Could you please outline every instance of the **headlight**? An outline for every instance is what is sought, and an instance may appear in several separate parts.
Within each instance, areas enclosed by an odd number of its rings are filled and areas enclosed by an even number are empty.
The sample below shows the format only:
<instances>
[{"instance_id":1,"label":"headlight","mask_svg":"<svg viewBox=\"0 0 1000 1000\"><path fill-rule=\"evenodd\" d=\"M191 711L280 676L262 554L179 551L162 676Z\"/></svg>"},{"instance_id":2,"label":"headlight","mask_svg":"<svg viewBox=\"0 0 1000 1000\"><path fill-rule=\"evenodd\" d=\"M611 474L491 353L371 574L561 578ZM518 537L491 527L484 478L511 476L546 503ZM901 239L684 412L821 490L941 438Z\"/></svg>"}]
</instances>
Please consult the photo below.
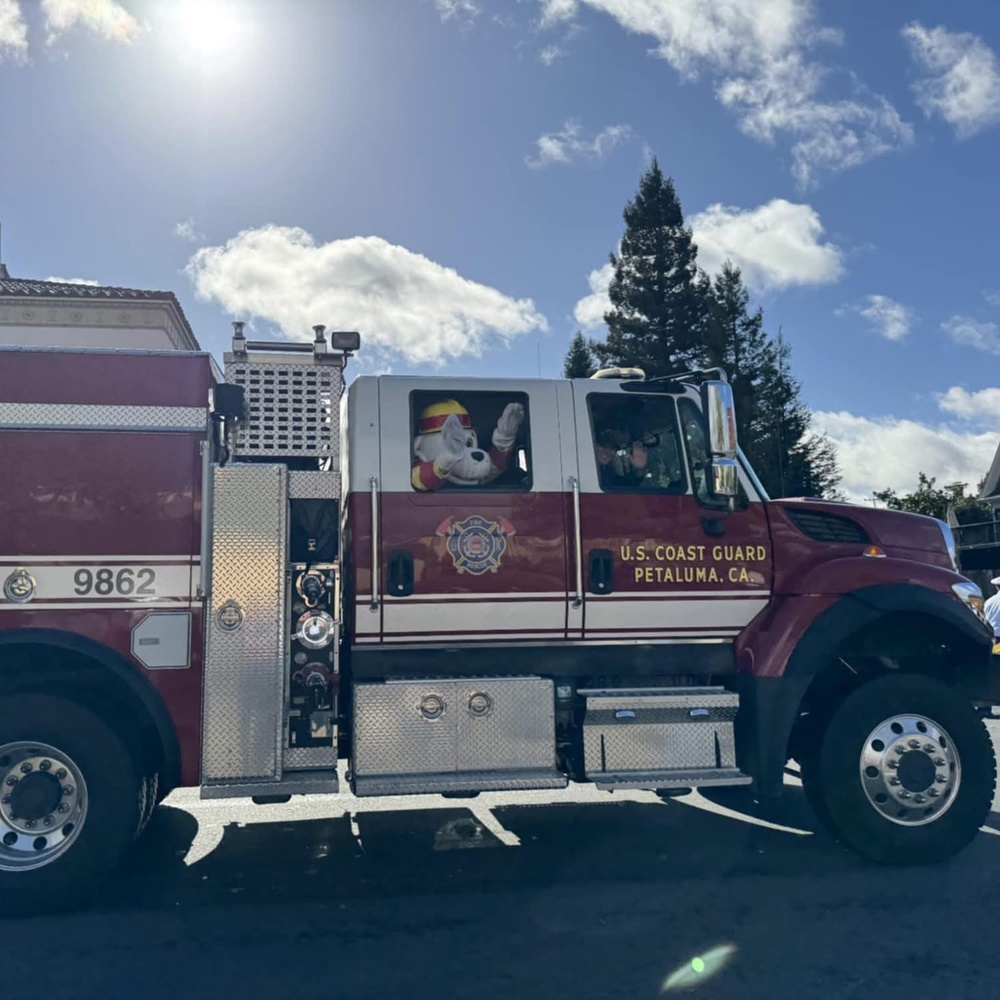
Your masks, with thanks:
<instances>
[{"instance_id":1,"label":"headlight","mask_svg":"<svg viewBox=\"0 0 1000 1000\"><path fill-rule=\"evenodd\" d=\"M964 581L952 585L953 592L985 625L987 621L984 612L984 599L980 588L970 581Z\"/></svg>"},{"instance_id":2,"label":"headlight","mask_svg":"<svg viewBox=\"0 0 1000 1000\"><path fill-rule=\"evenodd\" d=\"M960 572L957 551L957 547L953 531L949 525L944 520L936 519L939 525L945 545L949 554L954 572Z\"/></svg>"}]
</instances>

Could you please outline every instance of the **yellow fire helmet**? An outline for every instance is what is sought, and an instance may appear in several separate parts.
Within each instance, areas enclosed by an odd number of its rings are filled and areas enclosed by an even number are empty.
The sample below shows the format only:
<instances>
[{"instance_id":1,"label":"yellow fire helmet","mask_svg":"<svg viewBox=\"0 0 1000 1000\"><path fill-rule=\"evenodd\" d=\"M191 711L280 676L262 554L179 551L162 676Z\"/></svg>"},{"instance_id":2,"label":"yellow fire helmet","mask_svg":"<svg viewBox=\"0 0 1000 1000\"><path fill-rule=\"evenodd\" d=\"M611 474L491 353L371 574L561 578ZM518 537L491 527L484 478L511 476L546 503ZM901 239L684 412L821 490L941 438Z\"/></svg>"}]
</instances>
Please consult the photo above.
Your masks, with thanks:
<instances>
[{"instance_id":1,"label":"yellow fire helmet","mask_svg":"<svg viewBox=\"0 0 1000 1000\"><path fill-rule=\"evenodd\" d=\"M418 422L418 434L425 434L439 432L448 416L457 415L464 429L471 429L471 421L468 411L459 403L454 398L428 405L421 413Z\"/></svg>"}]
</instances>

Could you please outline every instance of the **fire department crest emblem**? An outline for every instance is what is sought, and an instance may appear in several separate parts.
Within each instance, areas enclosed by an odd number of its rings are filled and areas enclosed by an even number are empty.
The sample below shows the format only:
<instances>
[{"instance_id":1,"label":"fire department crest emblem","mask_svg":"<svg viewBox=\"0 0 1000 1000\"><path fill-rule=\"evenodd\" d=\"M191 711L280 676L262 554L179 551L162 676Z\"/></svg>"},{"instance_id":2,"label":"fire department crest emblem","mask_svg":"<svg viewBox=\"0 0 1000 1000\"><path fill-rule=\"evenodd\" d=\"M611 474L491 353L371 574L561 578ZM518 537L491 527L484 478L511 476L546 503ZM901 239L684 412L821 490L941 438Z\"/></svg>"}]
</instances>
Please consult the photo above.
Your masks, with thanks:
<instances>
[{"instance_id":1,"label":"fire department crest emblem","mask_svg":"<svg viewBox=\"0 0 1000 1000\"><path fill-rule=\"evenodd\" d=\"M490 521L479 515L473 515L462 520L448 519L439 527L437 533L445 538L448 551L458 572L479 575L489 572L497 573L507 545L507 535L513 534L513 526L504 520Z\"/></svg>"}]
</instances>

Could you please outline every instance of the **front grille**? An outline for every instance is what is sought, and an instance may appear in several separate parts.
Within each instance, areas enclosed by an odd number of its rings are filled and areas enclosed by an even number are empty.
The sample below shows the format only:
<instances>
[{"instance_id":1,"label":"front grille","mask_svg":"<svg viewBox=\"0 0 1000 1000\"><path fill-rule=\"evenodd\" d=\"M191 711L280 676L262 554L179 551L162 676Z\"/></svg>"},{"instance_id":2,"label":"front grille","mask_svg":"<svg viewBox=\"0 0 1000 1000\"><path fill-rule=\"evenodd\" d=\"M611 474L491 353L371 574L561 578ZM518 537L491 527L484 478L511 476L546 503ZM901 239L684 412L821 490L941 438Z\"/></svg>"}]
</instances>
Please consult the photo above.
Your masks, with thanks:
<instances>
[{"instance_id":1,"label":"front grille","mask_svg":"<svg viewBox=\"0 0 1000 1000\"><path fill-rule=\"evenodd\" d=\"M788 508L786 512L790 520L802 533L815 540L828 543L857 544L865 544L870 542L870 537L862 526L849 518L824 512L811 511L797 508Z\"/></svg>"}]
</instances>

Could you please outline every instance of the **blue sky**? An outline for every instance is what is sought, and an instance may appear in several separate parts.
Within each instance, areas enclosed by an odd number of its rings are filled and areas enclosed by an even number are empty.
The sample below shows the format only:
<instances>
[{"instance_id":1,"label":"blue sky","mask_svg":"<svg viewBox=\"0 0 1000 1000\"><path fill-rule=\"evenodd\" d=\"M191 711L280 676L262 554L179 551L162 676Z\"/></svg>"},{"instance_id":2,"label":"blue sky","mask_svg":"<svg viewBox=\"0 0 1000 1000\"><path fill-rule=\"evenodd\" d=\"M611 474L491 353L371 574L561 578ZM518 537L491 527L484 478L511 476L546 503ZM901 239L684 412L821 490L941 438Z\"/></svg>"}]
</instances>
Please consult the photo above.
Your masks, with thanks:
<instances>
[{"instance_id":1,"label":"blue sky","mask_svg":"<svg viewBox=\"0 0 1000 1000\"><path fill-rule=\"evenodd\" d=\"M980 479L1000 438L1000 296L997 164L1000 150L1000 8L980 0L834 3L830 0L14 0L0 0L0 207L4 259L13 276L71 278L176 291L202 344L221 356L232 318L250 319L258 332L306 336L312 322L360 330L367 346L354 370L556 375L575 329L601 336L603 266L622 233L621 211L654 153L675 182L704 267L712 271L728 255L742 267L770 330L783 329L817 425L837 442L848 492L857 498L884 485L909 490L921 468L945 481Z\"/></svg>"}]
</instances>

